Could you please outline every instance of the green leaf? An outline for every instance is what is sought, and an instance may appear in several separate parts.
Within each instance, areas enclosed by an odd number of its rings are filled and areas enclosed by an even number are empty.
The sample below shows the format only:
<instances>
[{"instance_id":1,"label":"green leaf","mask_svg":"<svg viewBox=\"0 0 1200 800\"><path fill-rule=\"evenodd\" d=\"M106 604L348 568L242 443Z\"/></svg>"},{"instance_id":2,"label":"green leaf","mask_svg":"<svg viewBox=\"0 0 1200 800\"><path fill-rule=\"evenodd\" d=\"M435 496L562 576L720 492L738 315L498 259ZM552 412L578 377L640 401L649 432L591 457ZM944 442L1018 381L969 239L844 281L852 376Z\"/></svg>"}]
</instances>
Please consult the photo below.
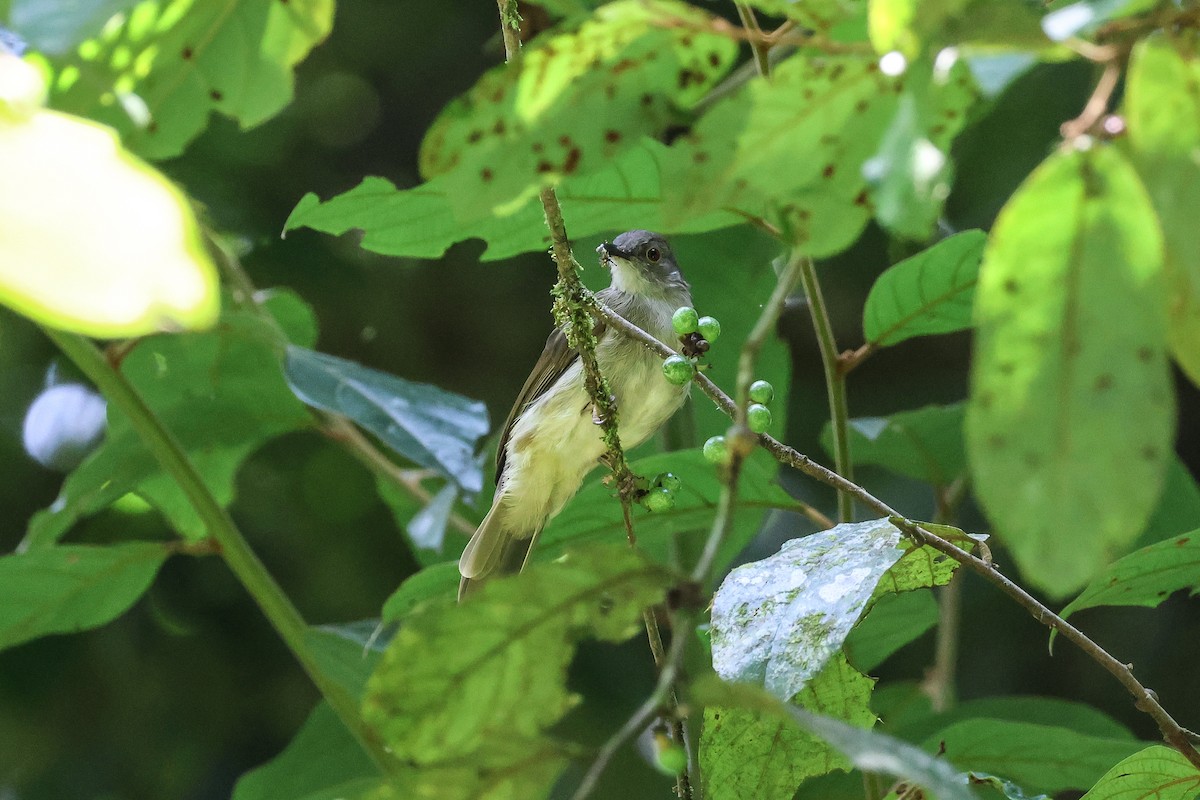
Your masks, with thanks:
<instances>
[{"instance_id":1,"label":"green leaf","mask_svg":"<svg viewBox=\"0 0 1200 800\"><path fill-rule=\"evenodd\" d=\"M451 197L452 181L441 175L419 186L400 190L384 178L369 177L352 190L322 202L312 192L304 196L288 218L285 230L307 227L339 236L352 228L365 231L360 246L380 254L421 258L439 258L451 244L474 237L484 240L488 246L481 258L488 261L506 259L523 252L546 251L549 239L540 202L532 197L510 216L496 217L488 211L468 215L455 210ZM613 230L646 228L669 234L729 227L742 221L732 213L716 212L668 224L663 218L663 203L660 174L667 147L647 138L630 147L595 172L563 180L556 192L567 211L571 234L577 239Z\"/></svg>"},{"instance_id":2,"label":"green leaf","mask_svg":"<svg viewBox=\"0 0 1200 800\"><path fill-rule=\"evenodd\" d=\"M341 685L354 697L362 696L367 680L375 667L390 637L382 635L380 629L381 623L377 620L362 620L358 622L310 627L306 632L306 641L320 670Z\"/></svg>"},{"instance_id":3,"label":"green leaf","mask_svg":"<svg viewBox=\"0 0 1200 800\"><path fill-rule=\"evenodd\" d=\"M343 359L294 346L288 346L286 362L286 378L293 392L308 405L347 416L377 436L390 447L418 464L438 471L470 493L477 493L482 487L482 473L474 455L475 443L489 430L487 411L483 403L428 385L411 382Z\"/></svg>"},{"instance_id":4,"label":"green leaf","mask_svg":"<svg viewBox=\"0 0 1200 800\"><path fill-rule=\"evenodd\" d=\"M849 770L849 761L819 738L798 728L786 717L742 708L709 706L705 711L698 758L713 800L736 800L752 797L762 800L790 800L803 780L835 770ZM861 727L870 728L876 719L867 705L874 682L850 667L843 655L837 654L791 702L811 711L842 719Z\"/></svg>"},{"instance_id":5,"label":"green leaf","mask_svg":"<svg viewBox=\"0 0 1200 800\"><path fill-rule=\"evenodd\" d=\"M944 758L963 769L976 770L1004 776L1029 790L1050 794L1091 786L1111 764L1137 751L1144 744L1135 740L1105 738L1079 733L1067 728L1016 721L975 718L956 723L927 738L924 746L926 750L944 752Z\"/></svg>"},{"instance_id":6,"label":"green leaf","mask_svg":"<svg viewBox=\"0 0 1200 800\"><path fill-rule=\"evenodd\" d=\"M787 705L757 687L741 684L723 684L707 676L694 682L692 700L700 705L743 708L790 719L793 724L823 740L847 757L852 765L862 770L895 777L924 788L940 800L974 800L976 796L967 786L963 776L942 758L932 756L912 745L889 736Z\"/></svg>"},{"instance_id":7,"label":"green leaf","mask_svg":"<svg viewBox=\"0 0 1200 800\"><path fill-rule=\"evenodd\" d=\"M461 605L426 604L407 616L369 682L363 714L397 758L396 796L471 799L492 790L494 797L544 797L564 763L568 746L545 735L544 730L561 719L574 702L566 687L566 672L578 641L586 636L621 642L640 629L642 609L661 600L673 577L621 544L575 549L556 562L533 565L522 574L490 582Z\"/></svg>"},{"instance_id":8,"label":"green leaf","mask_svg":"<svg viewBox=\"0 0 1200 800\"><path fill-rule=\"evenodd\" d=\"M1157 800L1193 800L1200 792L1200 771L1176 750L1160 745L1154 745L1132 755L1112 767L1080 800L1125 800L1129 798L1153 798Z\"/></svg>"},{"instance_id":9,"label":"green leaf","mask_svg":"<svg viewBox=\"0 0 1200 800\"><path fill-rule=\"evenodd\" d=\"M930 237L950 190L953 174L953 163L949 155L949 147L966 122L969 111L979 97L970 69L963 60L953 59L948 66L923 60L909 66L905 73L904 86L895 115L884 135L877 151L863 166L875 207L875 215L881 225L901 237L922 242Z\"/></svg>"},{"instance_id":10,"label":"green leaf","mask_svg":"<svg viewBox=\"0 0 1200 800\"><path fill-rule=\"evenodd\" d=\"M910 58L935 53L943 47L967 44L984 45L999 45L1005 48L1041 48L1048 44L1039 26L1039 17L1030 4L1021 0L871 0L868 21L871 40L878 52L899 51Z\"/></svg>"},{"instance_id":11,"label":"green leaf","mask_svg":"<svg viewBox=\"0 0 1200 800\"><path fill-rule=\"evenodd\" d=\"M848 633L861 615L884 573L901 558L900 531L886 519L859 523L843 523L831 529L787 542L775 556L735 568L723 581L712 601L712 647L714 671L726 680L759 684L780 699L792 699L841 647Z\"/></svg>"},{"instance_id":12,"label":"green leaf","mask_svg":"<svg viewBox=\"0 0 1200 800\"><path fill-rule=\"evenodd\" d=\"M284 750L272 760L242 776L235 786L232 800L342 800L363 795L382 784L377 768L330 708L323 701L313 711L304 725Z\"/></svg>"},{"instance_id":13,"label":"green leaf","mask_svg":"<svg viewBox=\"0 0 1200 800\"><path fill-rule=\"evenodd\" d=\"M980 718L1026 723L1068 729L1077 733L1105 739L1134 741L1135 737L1128 729L1098 709L1081 703L1052 697L1018 695L977 699L962 702L942 714L915 715L907 719L888 720L895 734L911 741L927 740L937 732L959 722Z\"/></svg>"},{"instance_id":14,"label":"green leaf","mask_svg":"<svg viewBox=\"0 0 1200 800\"><path fill-rule=\"evenodd\" d=\"M597 171L644 135L654 135L670 124L672 107L689 108L699 101L734 62L738 45L728 38L707 32L713 17L693 6L673 0L618 0L600 7L576 29L537 37L514 64L500 66L483 75L467 94L452 102L427 131L420 153L420 169L426 179L445 174L448 198L460 214L516 210L543 185L552 184L565 176Z\"/></svg>"},{"instance_id":15,"label":"green leaf","mask_svg":"<svg viewBox=\"0 0 1200 800\"><path fill-rule=\"evenodd\" d=\"M1171 451L1174 424L1173 393L1165 356L1165 312L1161 239L1150 203L1135 173L1116 149L1100 144L1089 150L1055 153L1025 181L1000 214L984 257L976 299L977 336L966 422L967 442L976 493L1004 543L1029 581L1057 598L1080 588L1118 552L1136 539L1155 507Z\"/></svg>"},{"instance_id":16,"label":"green leaf","mask_svg":"<svg viewBox=\"0 0 1200 800\"><path fill-rule=\"evenodd\" d=\"M917 590L898 594L884 594L850 632L844 644L846 656L853 665L864 672L871 672L899 649L920 637L938 622L938 607L932 593L926 590Z\"/></svg>"},{"instance_id":17,"label":"green leaf","mask_svg":"<svg viewBox=\"0 0 1200 800\"><path fill-rule=\"evenodd\" d=\"M676 504L670 511L654 513L634 508L634 525L640 550L661 563L667 563L676 537L702 539L710 530L721 488L721 478L711 464L704 459L701 448L652 455L632 462L631 468L635 474L649 478L669 470L682 480L683 486L676 494ZM541 535L536 553L539 560L554 557L563 547L585 542L612 542L626 539L620 502L614 499L612 489L603 484L603 475L598 476L586 485L548 525ZM774 481L775 465L767 453L754 453L744 463L738 501L738 515L715 563L717 572L727 566L758 532L765 514L770 510L799 511L801 507Z\"/></svg>"},{"instance_id":18,"label":"green leaf","mask_svg":"<svg viewBox=\"0 0 1200 800\"><path fill-rule=\"evenodd\" d=\"M666 164L664 185L671 191L668 221L728 208L768 221L783 232L785 237L816 258L840 251L856 238L870 217L870 203L861 167L877 150L883 133L895 114L898 82L881 74L874 58L850 56L812 56L800 53L777 65L770 81L756 80L710 109L693 128L672 147L674 157Z\"/></svg>"},{"instance_id":19,"label":"green leaf","mask_svg":"<svg viewBox=\"0 0 1200 800\"><path fill-rule=\"evenodd\" d=\"M283 346L280 332L304 344L316 337L310 308L291 293L273 293L265 303L274 323L246 310L227 309L215 330L204 333L161 335L139 341L123 360L120 368L162 422L175 434L218 502L227 507L234 499L236 474L243 460L273 437L311 425L310 416L284 383L280 356ZM123 414L110 406L109 427L104 443L68 476L54 505L32 517L25 544L33 549L57 542L79 519L103 509L127 493L135 492L160 510L180 533L193 540L205 537L207 530L182 490L164 473Z\"/></svg>"},{"instance_id":20,"label":"green leaf","mask_svg":"<svg viewBox=\"0 0 1200 800\"><path fill-rule=\"evenodd\" d=\"M867 342L880 347L895 345L916 336L956 332L970 327L974 292L986 237L982 231L972 230L954 235L915 255L896 264L880 275L872 286L863 310L863 332Z\"/></svg>"},{"instance_id":21,"label":"green leaf","mask_svg":"<svg viewBox=\"0 0 1200 800\"><path fill-rule=\"evenodd\" d=\"M400 586L385 602L381 616L384 623L398 622L427 602L436 599L449 602L455 601L460 579L457 561L451 561L426 567L403 581Z\"/></svg>"},{"instance_id":22,"label":"green leaf","mask_svg":"<svg viewBox=\"0 0 1200 800\"><path fill-rule=\"evenodd\" d=\"M1200 529L1140 549L1122 558L1101 571L1080 595L1061 611L1064 617L1079 610L1099 606L1158 606L1173 592L1189 589L1191 595L1200 594Z\"/></svg>"},{"instance_id":23,"label":"green leaf","mask_svg":"<svg viewBox=\"0 0 1200 800\"><path fill-rule=\"evenodd\" d=\"M113 546L62 546L0 557L0 650L46 635L76 632L105 624L124 613L149 587L170 551L160 543L129 543Z\"/></svg>"},{"instance_id":24,"label":"green leaf","mask_svg":"<svg viewBox=\"0 0 1200 800\"><path fill-rule=\"evenodd\" d=\"M920 588L945 585L949 582L958 566L957 562L930 546L919 546L909 539L904 539L899 545L903 552L899 560L880 578L874 599L885 593L910 591ZM922 527L968 551L975 547L980 537L970 535L952 526L921 522Z\"/></svg>"},{"instance_id":25,"label":"green leaf","mask_svg":"<svg viewBox=\"0 0 1200 800\"><path fill-rule=\"evenodd\" d=\"M169 180L122 148L111 131L87 120L40 109L44 87L39 71L8 52L0 49L0 201L0 302L40 323L93 336L111 338L139 336L163 330L211 327L219 311L218 278L187 198Z\"/></svg>"},{"instance_id":26,"label":"green leaf","mask_svg":"<svg viewBox=\"0 0 1200 800\"><path fill-rule=\"evenodd\" d=\"M929 406L911 411L900 412L884 418L853 418L848 423L852 461L857 465L876 465L898 474L903 475L941 487L947 486L966 472L966 460L963 435L964 404ZM832 429L827 422L821 433L821 444L827 452L832 452Z\"/></svg>"},{"instance_id":27,"label":"green leaf","mask_svg":"<svg viewBox=\"0 0 1200 800\"><path fill-rule=\"evenodd\" d=\"M1200 527L1200 487L1184 463L1175 455L1169 462L1162 492L1159 503L1138 543L1143 546Z\"/></svg>"},{"instance_id":28,"label":"green leaf","mask_svg":"<svg viewBox=\"0 0 1200 800\"><path fill-rule=\"evenodd\" d=\"M184 5L163 0L145 0L129 14L115 18L96 38L83 43L74 53L55 62L56 75L50 92L53 106L92 118L118 129L127 146L152 160L176 156L206 126L210 113L217 112L234 118L244 128L255 127L281 111L292 100L293 68L331 30L335 0L230 0L224 3L195 2Z\"/></svg>"},{"instance_id":29,"label":"green leaf","mask_svg":"<svg viewBox=\"0 0 1200 800\"><path fill-rule=\"evenodd\" d=\"M1200 234L1191 211L1200 206L1200 166L1193 157L1200 141L1200 61L1191 49L1181 52L1171 40L1160 36L1139 42L1131 59L1125 101L1125 109L1133 158L1157 211L1163 230L1168 291L1168 340L1175 360L1195 385L1200 385L1200 258Z\"/></svg>"}]
</instances>

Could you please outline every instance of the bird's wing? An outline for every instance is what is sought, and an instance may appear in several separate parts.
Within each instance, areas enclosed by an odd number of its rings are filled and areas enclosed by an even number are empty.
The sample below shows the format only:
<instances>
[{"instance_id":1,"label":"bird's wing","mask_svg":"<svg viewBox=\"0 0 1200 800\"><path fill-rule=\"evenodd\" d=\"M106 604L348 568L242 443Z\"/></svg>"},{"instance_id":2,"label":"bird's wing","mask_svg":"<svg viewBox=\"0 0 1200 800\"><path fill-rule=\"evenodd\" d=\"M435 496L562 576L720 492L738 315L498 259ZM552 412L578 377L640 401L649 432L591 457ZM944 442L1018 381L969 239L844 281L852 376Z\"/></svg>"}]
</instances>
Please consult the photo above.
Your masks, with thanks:
<instances>
[{"instance_id":1,"label":"bird's wing","mask_svg":"<svg viewBox=\"0 0 1200 800\"><path fill-rule=\"evenodd\" d=\"M539 359L521 390L503 427L496 455L496 481L499 486L505 465L507 444L516 421L525 410L542 396L571 366L579 358L579 354L570 347L563 330L556 328L550 335ZM597 322L593 332L598 341L606 327L603 322Z\"/></svg>"}]
</instances>

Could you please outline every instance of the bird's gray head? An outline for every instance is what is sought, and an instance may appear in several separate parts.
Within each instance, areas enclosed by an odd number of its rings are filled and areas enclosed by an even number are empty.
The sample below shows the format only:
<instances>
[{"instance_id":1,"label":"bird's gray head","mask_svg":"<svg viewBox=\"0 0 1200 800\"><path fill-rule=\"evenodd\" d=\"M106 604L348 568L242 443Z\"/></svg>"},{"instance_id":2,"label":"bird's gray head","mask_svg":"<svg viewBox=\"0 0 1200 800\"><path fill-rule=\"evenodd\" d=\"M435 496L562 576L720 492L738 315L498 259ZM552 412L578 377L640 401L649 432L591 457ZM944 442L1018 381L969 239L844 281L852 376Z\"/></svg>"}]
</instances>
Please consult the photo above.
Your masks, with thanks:
<instances>
[{"instance_id":1,"label":"bird's gray head","mask_svg":"<svg viewBox=\"0 0 1200 800\"><path fill-rule=\"evenodd\" d=\"M644 230L632 230L615 237L611 243L605 242L596 249L602 261L611 271L613 288L619 291L642 295L662 296L679 289L688 290L688 285L681 273L670 245L662 235Z\"/></svg>"}]
</instances>

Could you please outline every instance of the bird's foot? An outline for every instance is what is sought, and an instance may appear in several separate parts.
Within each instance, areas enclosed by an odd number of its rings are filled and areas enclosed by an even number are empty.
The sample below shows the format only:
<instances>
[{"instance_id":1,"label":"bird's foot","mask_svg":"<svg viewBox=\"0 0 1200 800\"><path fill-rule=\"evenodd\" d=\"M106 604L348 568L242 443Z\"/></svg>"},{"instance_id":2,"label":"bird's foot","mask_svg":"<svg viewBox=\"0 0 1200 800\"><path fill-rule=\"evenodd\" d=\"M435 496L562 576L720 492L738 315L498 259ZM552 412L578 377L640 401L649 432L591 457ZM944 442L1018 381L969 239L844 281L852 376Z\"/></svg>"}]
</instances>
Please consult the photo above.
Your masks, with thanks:
<instances>
[{"instance_id":1,"label":"bird's foot","mask_svg":"<svg viewBox=\"0 0 1200 800\"><path fill-rule=\"evenodd\" d=\"M607 420L602 411L594 403L592 406L592 419L594 424L598 426L605 424ZM615 395L610 395L609 400L609 408L615 412L616 409L617 399Z\"/></svg>"}]
</instances>

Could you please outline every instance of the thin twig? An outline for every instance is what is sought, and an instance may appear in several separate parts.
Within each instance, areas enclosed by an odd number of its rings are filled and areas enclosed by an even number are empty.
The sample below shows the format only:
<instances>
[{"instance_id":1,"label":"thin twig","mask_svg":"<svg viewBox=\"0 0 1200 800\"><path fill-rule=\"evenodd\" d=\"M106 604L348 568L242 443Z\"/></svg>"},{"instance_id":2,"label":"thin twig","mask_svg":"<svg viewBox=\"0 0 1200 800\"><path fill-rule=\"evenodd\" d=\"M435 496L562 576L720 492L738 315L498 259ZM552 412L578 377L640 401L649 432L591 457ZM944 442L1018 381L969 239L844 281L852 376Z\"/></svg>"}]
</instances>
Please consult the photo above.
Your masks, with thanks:
<instances>
[{"instance_id":1,"label":"thin twig","mask_svg":"<svg viewBox=\"0 0 1200 800\"><path fill-rule=\"evenodd\" d=\"M873 342L867 342L855 350L842 353L838 358L838 370L843 378L859 366L879 349Z\"/></svg>"},{"instance_id":2,"label":"thin twig","mask_svg":"<svg viewBox=\"0 0 1200 800\"><path fill-rule=\"evenodd\" d=\"M760 26L753 10L743 2L735 2L735 6L743 27L750 35L749 40L755 62L760 76L769 78L770 70L769 52L774 42L767 39Z\"/></svg>"},{"instance_id":3,"label":"thin twig","mask_svg":"<svg viewBox=\"0 0 1200 800\"><path fill-rule=\"evenodd\" d=\"M1092 131L1108 110L1109 102L1118 83L1121 70L1118 61L1107 61L1100 78L1079 116L1062 124L1060 130L1062 137L1068 141Z\"/></svg>"},{"instance_id":4,"label":"thin twig","mask_svg":"<svg viewBox=\"0 0 1200 800\"><path fill-rule=\"evenodd\" d=\"M830 318L823 296L815 267L811 259L805 259L801 275L824 369L833 438L836 471L849 481L853 481L853 464L850 456L848 424L849 420L846 390L845 371L840 368L839 356ZM852 522L854 513L852 498L844 492L838 492L839 521Z\"/></svg>"},{"instance_id":5,"label":"thin twig","mask_svg":"<svg viewBox=\"0 0 1200 800\"><path fill-rule=\"evenodd\" d=\"M904 517L860 486L768 435L760 434L758 443L780 462L838 490L849 494L869 509L892 520L903 532L923 545L927 545L950 557L996 586L1030 614L1038 622L1058 632L1116 678L1134 698L1136 707L1154 719L1166 741L1177 749L1193 764L1200 768L1200 755L1192 744L1187 733L1159 703L1155 694L1140 683L1126 664L1115 658L1085 634L1059 616L1000 572L990 561L968 552ZM673 351L655 338L602 305L597 303L597 311L609 325L665 357ZM736 407L734 401L705 375L699 374L693 379L724 413L733 417Z\"/></svg>"}]
</instances>

